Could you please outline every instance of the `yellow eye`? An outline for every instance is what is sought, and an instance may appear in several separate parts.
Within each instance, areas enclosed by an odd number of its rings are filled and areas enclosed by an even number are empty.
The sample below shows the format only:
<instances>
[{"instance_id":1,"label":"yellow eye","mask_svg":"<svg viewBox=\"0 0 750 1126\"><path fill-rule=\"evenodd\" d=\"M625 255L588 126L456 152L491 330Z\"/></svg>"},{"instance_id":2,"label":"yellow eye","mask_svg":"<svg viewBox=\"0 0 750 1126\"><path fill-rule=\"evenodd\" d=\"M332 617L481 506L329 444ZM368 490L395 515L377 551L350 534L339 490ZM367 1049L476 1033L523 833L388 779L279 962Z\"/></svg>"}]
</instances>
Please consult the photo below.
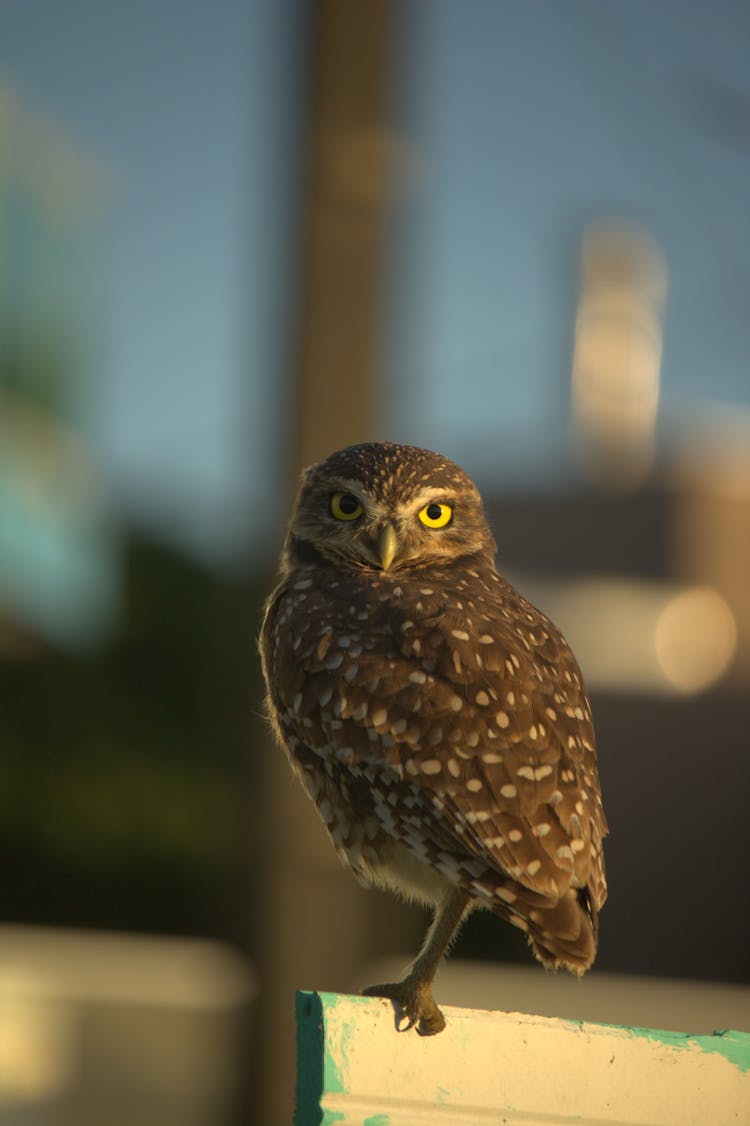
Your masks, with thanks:
<instances>
[{"instance_id":1,"label":"yellow eye","mask_svg":"<svg viewBox=\"0 0 750 1126\"><path fill-rule=\"evenodd\" d=\"M330 508L331 514L338 520L347 522L355 520L362 514L363 509L356 497L349 493L339 492L333 495L331 499Z\"/></svg>"},{"instance_id":2,"label":"yellow eye","mask_svg":"<svg viewBox=\"0 0 750 1126\"><path fill-rule=\"evenodd\" d=\"M432 502L419 511L418 516L422 524L431 529L438 529L446 527L452 521L453 511L452 506L442 503Z\"/></svg>"}]
</instances>

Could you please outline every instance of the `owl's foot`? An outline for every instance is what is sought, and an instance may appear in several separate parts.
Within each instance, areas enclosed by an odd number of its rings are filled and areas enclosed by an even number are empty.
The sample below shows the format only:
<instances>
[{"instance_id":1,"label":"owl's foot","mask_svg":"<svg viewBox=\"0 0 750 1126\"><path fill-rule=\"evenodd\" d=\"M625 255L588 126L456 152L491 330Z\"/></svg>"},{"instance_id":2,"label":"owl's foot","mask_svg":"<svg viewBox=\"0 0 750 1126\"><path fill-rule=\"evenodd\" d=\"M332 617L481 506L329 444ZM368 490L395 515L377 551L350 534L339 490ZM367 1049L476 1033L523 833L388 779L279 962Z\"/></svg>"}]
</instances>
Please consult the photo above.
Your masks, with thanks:
<instances>
[{"instance_id":1,"label":"owl's foot","mask_svg":"<svg viewBox=\"0 0 750 1126\"><path fill-rule=\"evenodd\" d=\"M445 1019L434 999L430 982L411 981L407 979L401 982L370 986L363 990L363 995L391 999L396 1007L396 1027L398 1031L405 1031L415 1026L420 1035L433 1035L443 1030L446 1023Z\"/></svg>"}]
</instances>

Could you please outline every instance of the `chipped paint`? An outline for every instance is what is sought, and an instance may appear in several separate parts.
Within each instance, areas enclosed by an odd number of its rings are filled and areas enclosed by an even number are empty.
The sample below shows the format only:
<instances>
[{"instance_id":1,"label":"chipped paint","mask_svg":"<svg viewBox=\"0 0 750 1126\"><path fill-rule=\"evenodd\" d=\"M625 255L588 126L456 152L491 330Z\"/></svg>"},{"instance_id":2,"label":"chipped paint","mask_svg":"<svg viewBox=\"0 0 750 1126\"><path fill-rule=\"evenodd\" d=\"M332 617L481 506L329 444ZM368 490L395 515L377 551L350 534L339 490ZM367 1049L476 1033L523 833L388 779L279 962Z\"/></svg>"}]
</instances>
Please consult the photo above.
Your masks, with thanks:
<instances>
[{"instance_id":1,"label":"chipped paint","mask_svg":"<svg viewBox=\"0 0 750 1126\"><path fill-rule=\"evenodd\" d=\"M719 1030L707 1035L695 1035L670 1031L635 1027L627 1027L622 1030L631 1036L644 1038L678 1050L695 1049L708 1053L717 1052L744 1073L750 1071L750 1034L735 1030Z\"/></svg>"},{"instance_id":2,"label":"chipped paint","mask_svg":"<svg viewBox=\"0 0 750 1126\"><path fill-rule=\"evenodd\" d=\"M295 1126L329 1126L345 1120L344 1112L322 1109L323 1096L325 1092L343 1093L346 1089L346 1077L342 1072L336 1046L331 1041L325 1021L323 995L312 992L298 992L295 999L297 1054L297 1073L295 1103Z\"/></svg>"},{"instance_id":3,"label":"chipped paint","mask_svg":"<svg viewBox=\"0 0 750 1126\"><path fill-rule=\"evenodd\" d=\"M312 993L297 995L298 1061L296 1126L410 1126L417 1121L429 1121L438 1126L470 1121L475 1126L503 1121L511 1126L546 1120L564 1126L616 1123L642 1126L680 1122L680 1126L705 1126L706 1122L750 1123L750 1034L731 1030L699 1035L636 1027L619 1027L513 1013L446 1008L447 1029L437 1037L421 1037L413 1032L395 1032L392 1004L383 999ZM639 1076L636 1094L633 1085L633 1075Z\"/></svg>"}]
</instances>

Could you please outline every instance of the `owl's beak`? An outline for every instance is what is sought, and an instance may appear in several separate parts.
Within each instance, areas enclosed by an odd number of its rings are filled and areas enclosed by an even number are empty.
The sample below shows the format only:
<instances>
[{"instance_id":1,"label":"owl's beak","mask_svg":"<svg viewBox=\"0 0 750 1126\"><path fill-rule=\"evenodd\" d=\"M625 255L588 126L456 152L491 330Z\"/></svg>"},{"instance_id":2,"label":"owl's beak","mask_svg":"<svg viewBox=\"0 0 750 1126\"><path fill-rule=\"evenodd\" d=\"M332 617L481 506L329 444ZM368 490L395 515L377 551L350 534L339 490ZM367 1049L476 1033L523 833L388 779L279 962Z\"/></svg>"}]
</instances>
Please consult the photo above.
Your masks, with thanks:
<instances>
[{"instance_id":1,"label":"owl's beak","mask_svg":"<svg viewBox=\"0 0 750 1126\"><path fill-rule=\"evenodd\" d=\"M378 550L383 570L387 571L390 567L399 549L399 544L396 532L390 523L384 526L381 531L378 538Z\"/></svg>"}]
</instances>

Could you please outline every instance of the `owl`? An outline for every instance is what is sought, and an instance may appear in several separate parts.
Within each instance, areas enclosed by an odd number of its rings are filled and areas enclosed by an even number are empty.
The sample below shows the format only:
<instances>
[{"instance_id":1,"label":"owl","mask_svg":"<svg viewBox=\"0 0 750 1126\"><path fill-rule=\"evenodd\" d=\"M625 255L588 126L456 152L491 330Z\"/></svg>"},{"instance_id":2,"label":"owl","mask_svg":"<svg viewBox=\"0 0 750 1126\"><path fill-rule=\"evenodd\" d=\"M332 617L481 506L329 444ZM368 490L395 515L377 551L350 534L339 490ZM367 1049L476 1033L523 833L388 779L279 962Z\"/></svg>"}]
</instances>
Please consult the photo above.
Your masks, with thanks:
<instances>
[{"instance_id":1,"label":"owl","mask_svg":"<svg viewBox=\"0 0 750 1126\"><path fill-rule=\"evenodd\" d=\"M272 727L341 858L363 885L391 891L429 906L435 912L421 950L402 981L369 987L364 993L393 1000L401 1025L432 1035L446 1024L431 992L434 976L463 919L475 908L487 909L523 931L534 955L548 968L564 967L579 976L592 965L597 947L598 913L607 898L602 842L608 828L602 806L590 705L576 659L558 629L506 581L495 567L496 548L476 486L461 468L436 452L392 443L364 443L341 450L304 472L281 558L280 581L266 605L260 648Z\"/></svg>"}]
</instances>

